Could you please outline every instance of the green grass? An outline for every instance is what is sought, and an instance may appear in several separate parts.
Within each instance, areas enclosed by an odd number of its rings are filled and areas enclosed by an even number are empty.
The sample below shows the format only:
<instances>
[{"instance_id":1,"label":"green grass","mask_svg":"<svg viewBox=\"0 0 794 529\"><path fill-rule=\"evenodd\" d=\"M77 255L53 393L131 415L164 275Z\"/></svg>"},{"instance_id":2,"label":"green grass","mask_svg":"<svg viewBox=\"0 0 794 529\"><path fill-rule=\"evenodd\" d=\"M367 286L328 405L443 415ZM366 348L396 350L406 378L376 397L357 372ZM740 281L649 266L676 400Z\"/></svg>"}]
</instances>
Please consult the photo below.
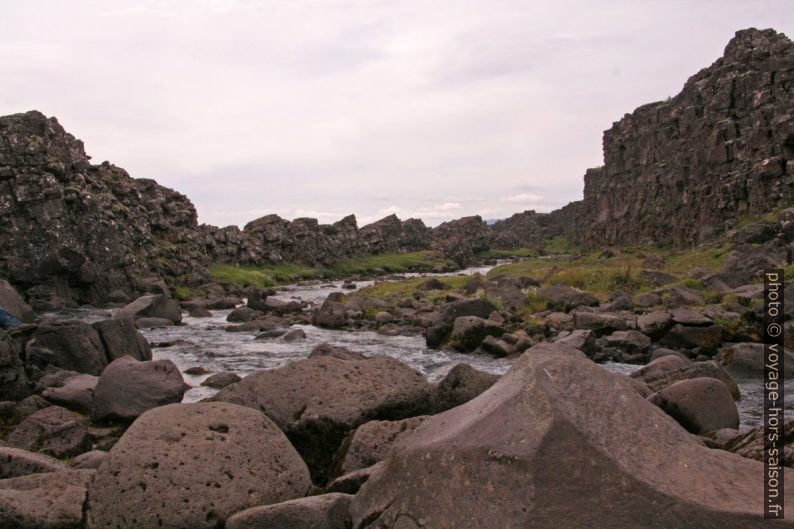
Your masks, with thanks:
<instances>
[{"instance_id":1,"label":"green grass","mask_svg":"<svg viewBox=\"0 0 794 529\"><path fill-rule=\"evenodd\" d=\"M564 236L556 236L547 241L544 247L545 254L550 255L571 253L573 248L568 237Z\"/></svg>"},{"instance_id":2,"label":"green grass","mask_svg":"<svg viewBox=\"0 0 794 529\"><path fill-rule=\"evenodd\" d=\"M209 267L210 274L217 281L243 286L267 287L281 284L285 284L318 277L318 270L305 266L293 264L285 264L261 266L243 266L215 263Z\"/></svg>"},{"instance_id":3,"label":"green grass","mask_svg":"<svg viewBox=\"0 0 794 529\"><path fill-rule=\"evenodd\" d=\"M426 282L430 278L424 277L419 277L397 281L388 281L380 282L349 295L367 298L374 298L394 301L412 296L413 294L422 283ZM435 278L450 286L451 290L436 290L423 292L424 299L428 301L434 302L444 298L449 291L453 290L457 290L461 288L472 279L472 276L439 276Z\"/></svg>"},{"instance_id":4,"label":"green grass","mask_svg":"<svg viewBox=\"0 0 794 529\"><path fill-rule=\"evenodd\" d=\"M689 271L699 266L715 273L721 267L728 253L728 247L714 247L686 251L676 251L660 248L642 248L626 249L609 258L600 258L602 251L595 251L579 257L559 255L546 258L531 258L525 261L498 266L488 272L488 277L492 279L502 276L513 277L530 277L539 281L543 285L565 285L585 290L597 296L603 301L616 291L624 291L630 293L637 293L652 290L656 288L639 277L639 272L643 269L645 256L660 255L666 258L666 265L660 270L682 277L682 284L703 290L703 286L696 280L686 277Z\"/></svg>"},{"instance_id":5,"label":"green grass","mask_svg":"<svg viewBox=\"0 0 794 529\"><path fill-rule=\"evenodd\" d=\"M499 259L518 258L527 258L536 257L540 254L535 250L527 248L520 248L516 249L493 249L477 253L476 256L479 260Z\"/></svg>"},{"instance_id":6,"label":"green grass","mask_svg":"<svg viewBox=\"0 0 794 529\"><path fill-rule=\"evenodd\" d=\"M662 253L667 259L667 261L663 271L677 275L684 275L689 273L693 268L703 268L711 272L715 272L722 267L730 251L729 246L715 246L717 247L700 248L684 251L670 252L666 254Z\"/></svg>"},{"instance_id":7,"label":"green grass","mask_svg":"<svg viewBox=\"0 0 794 529\"><path fill-rule=\"evenodd\" d=\"M401 273L413 271L429 270L438 265L449 267L455 267L454 261L438 258L432 251L423 251L403 254L386 254L353 258L336 264L327 268L314 268L291 263L257 266L239 266L220 263L210 264L209 271L215 281L244 286L266 287L297 282L301 280L322 278L331 279L354 275L375 273L378 269L391 273Z\"/></svg>"},{"instance_id":8,"label":"green grass","mask_svg":"<svg viewBox=\"0 0 794 529\"><path fill-rule=\"evenodd\" d=\"M173 295L176 300L181 301L185 301L196 298L202 297L207 294L203 291L195 289L185 286L175 286L173 289Z\"/></svg>"},{"instance_id":9,"label":"green grass","mask_svg":"<svg viewBox=\"0 0 794 529\"><path fill-rule=\"evenodd\" d=\"M378 269L391 273L403 273L413 271L429 270L438 265L455 268L455 263L451 260L439 258L433 251L421 251L403 254L387 254L357 257L336 264L330 267L328 276L333 277L339 277L357 274L366 274L374 272Z\"/></svg>"}]
</instances>

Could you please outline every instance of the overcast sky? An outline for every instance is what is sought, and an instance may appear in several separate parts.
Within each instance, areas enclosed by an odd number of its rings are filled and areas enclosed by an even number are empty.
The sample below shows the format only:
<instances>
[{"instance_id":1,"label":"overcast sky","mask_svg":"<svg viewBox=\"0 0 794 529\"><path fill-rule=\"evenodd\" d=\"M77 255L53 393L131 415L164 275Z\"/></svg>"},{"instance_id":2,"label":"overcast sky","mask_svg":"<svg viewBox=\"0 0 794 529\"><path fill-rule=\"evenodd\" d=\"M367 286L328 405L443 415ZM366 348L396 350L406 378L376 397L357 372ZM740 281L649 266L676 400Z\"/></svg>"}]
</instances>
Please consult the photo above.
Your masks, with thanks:
<instances>
[{"instance_id":1,"label":"overcast sky","mask_svg":"<svg viewBox=\"0 0 794 529\"><path fill-rule=\"evenodd\" d=\"M361 225L395 212L402 218L419 217L431 225L467 214L499 219L528 208L547 212L581 196L585 169L602 164L601 132L637 106L677 94L688 77L717 59L737 29L766 26L794 35L794 0L738 0L579 0L544 2L521 0L348 0L181 0L123 1L2 0L0 7L0 115L36 109L57 118L67 130L83 140L95 164L107 159L137 177L152 178L191 197L203 223L240 225L270 212L290 219L308 215L329 223L355 212Z\"/></svg>"}]
</instances>

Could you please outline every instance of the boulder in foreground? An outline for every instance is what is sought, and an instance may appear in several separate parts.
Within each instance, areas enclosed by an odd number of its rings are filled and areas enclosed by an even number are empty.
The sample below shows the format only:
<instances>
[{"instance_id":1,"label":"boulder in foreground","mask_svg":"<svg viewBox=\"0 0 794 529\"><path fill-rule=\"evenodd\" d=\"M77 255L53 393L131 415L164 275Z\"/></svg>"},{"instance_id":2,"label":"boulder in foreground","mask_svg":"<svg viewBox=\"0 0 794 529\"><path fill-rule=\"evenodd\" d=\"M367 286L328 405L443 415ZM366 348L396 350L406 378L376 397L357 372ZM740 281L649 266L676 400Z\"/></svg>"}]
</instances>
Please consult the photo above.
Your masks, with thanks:
<instances>
[{"instance_id":1,"label":"boulder in foreground","mask_svg":"<svg viewBox=\"0 0 794 529\"><path fill-rule=\"evenodd\" d=\"M214 529L221 527L229 516L244 509L281 502L303 496L310 486L309 474L305 464L283 434L272 422L259 412L226 403L170 404L151 410L139 417L116 444L98 470L88 492L86 523L87 529L145 529L161 527L171 528Z\"/></svg>"},{"instance_id":2,"label":"boulder in foreground","mask_svg":"<svg viewBox=\"0 0 794 529\"><path fill-rule=\"evenodd\" d=\"M523 355L508 373L477 399L429 419L395 449L353 499L351 509L353 528L457 528L461 527L543 529L551 527L701 529L707 527L765 528L768 524L761 515L762 464L705 448L669 417L638 394L627 378L612 374L592 363L580 351L558 344L540 344ZM780 527L794 527L789 519ZM788 493L786 501L794 501L794 494Z\"/></svg>"},{"instance_id":3,"label":"boulder in foreground","mask_svg":"<svg viewBox=\"0 0 794 529\"><path fill-rule=\"evenodd\" d=\"M430 407L431 387L423 375L396 359L384 356L355 358L342 351L338 355L318 354L280 368L256 372L237 383L223 389L210 400L237 404L253 408L264 413L282 429L308 464L315 482L322 485L327 479L332 457L349 431L370 420L396 420L422 414Z\"/></svg>"}]
</instances>

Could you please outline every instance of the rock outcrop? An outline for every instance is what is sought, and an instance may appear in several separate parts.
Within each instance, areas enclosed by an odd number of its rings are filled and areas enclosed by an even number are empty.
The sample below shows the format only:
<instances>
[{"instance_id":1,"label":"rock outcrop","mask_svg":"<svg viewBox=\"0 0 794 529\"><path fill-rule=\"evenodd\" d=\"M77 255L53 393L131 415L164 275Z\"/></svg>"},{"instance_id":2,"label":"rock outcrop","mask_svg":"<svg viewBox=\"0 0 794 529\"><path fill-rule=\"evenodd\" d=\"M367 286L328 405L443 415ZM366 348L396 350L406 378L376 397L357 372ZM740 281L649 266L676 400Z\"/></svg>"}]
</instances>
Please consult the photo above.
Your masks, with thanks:
<instances>
[{"instance_id":1,"label":"rock outcrop","mask_svg":"<svg viewBox=\"0 0 794 529\"><path fill-rule=\"evenodd\" d=\"M48 118L38 111L0 117L0 226L0 275L22 290L35 310L45 310L86 303L100 305L106 302L110 293L119 290L132 297L147 290L150 281L163 278L170 282L201 281L206 274L205 259L199 240L195 208L186 197L151 180L134 180L122 169L108 163L92 165L81 141L65 131L55 118Z\"/></svg>"},{"instance_id":2,"label":"rock outcrop","mask_svg":"<svg viewBox=\"0 0 794 529\"><path fill-rule=\"evenodd\" d=\"M289 221L276 215L268 215L250 222L241 230L235 226L220 228L207 225L201 226L206 251L213 261L245 265L257 265L290 262L308 265L328 265L358 255L367 255L387 253L403 253L428 249L430 242L430 230L418 219L399 220L394 214L359 229L354 215L350 215L333 224L321 224L314 218L301 218Z\"/></svg>"},{"instance_id":3,"label":"rock outcrop","mask_svg":"<svg viewBox=\"0 0 794 529\"><path fill-rule=\"evenodd\" d=\"M794 46L786 36L771 30L748 29L738 32L725 49L723 57L690 78L679 94L667 100L644 105L624 117L603 134L604 166L586 171L584 182L584 199L551 213L549 233L566 235L574 242L588 247L669 242L678 246L690 246L725 233L744 217L758 216L790 203L794 184L794 97Z\"/></svg>"}]
</instances>

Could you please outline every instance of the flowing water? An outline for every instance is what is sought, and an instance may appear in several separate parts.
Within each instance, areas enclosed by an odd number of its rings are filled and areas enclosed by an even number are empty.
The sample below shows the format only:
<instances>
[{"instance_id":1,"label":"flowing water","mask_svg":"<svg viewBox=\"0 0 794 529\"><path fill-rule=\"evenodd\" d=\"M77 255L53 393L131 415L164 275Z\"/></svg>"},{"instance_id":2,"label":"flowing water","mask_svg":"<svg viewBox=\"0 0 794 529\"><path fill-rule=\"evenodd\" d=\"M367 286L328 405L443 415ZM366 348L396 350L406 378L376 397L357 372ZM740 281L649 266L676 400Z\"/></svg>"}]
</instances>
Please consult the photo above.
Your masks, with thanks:
<instances>
[{"instance_id":1,"label":"flowing water","mask_svg":"<svg viewBox=\"0 0 794 529\"><path fill-rule=\"evenodd\" d=\"M213 372L232 371L243 377L257 370L276 368L307 356L316 345L324 342L358 351L368 355L383 354L402 360L424 374L432 381L439 381L456 363L465 362L480 370L501 375L511 367L513 360L499 359L484 355L465 354L428 349L422 336L384 336L371 331L351 331L322 329L309 325L298 325L291 327L305 330L306 339L288 343L279 337L256 341L252 333L224 332L229 323L225 319L232 310L215 310L210 318L193 318L185 315L180 326L141 330L142 334L152 343L154 359L169 359L182 371L192 367L203 367ZM763 386L759 377L746 377L736 379L742 394L742 399L738 404L742 430L762 424L763 404ZM330 292L340 291L338 283L302 286L294 285L282 289L275 297L282 300L297 299L315 303L322 302ZM194 402L214 394L216 390L199 385L210 375L184 375L185 381L193 387L185 395L184 402ZM93 321L110 318L110 310L79 309L57 313L57 317ZM609 363L602 366L614 372L629 373L637 369L636 365ZM786 410L794 409L794 380L786 384L787 394L792 397L786 399ZM468 268L459 274L486 273L491 267ZM372 281L356 282L357 289L372 285ZM410 278L419 274L405 274Z\"/></svg>"}]
</instances>

